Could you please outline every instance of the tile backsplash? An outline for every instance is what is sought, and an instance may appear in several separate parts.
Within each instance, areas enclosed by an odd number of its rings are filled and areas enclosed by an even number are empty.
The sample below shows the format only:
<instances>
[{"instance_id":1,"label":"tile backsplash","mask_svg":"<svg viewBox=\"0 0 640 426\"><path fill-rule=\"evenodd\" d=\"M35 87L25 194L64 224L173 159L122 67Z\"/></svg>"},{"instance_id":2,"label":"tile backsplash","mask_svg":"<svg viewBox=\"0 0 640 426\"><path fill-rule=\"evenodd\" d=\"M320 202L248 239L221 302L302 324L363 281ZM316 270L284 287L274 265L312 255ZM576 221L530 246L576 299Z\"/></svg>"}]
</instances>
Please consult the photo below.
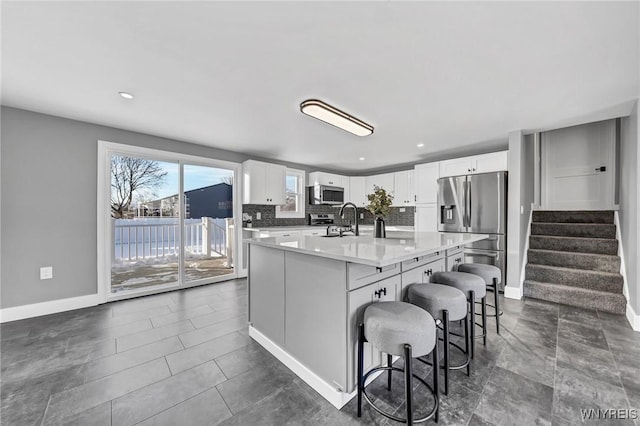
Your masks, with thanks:
<instances>
[{"instance_id":1,"label":"tile backsplash","mask_svg":"<svg viewBox=\"0 0 640 426\"><path fill-rule=\"evenodd\" d=\"M345 219L341 219L338 215L340 208L327 205L306 205L305 218L275 218L275 206L251 204L244 204L242 212L252 216L252 227L294 226L308 225L308 215L311 213L318 214L333 213L335 216L335 224L346 224L350 221L353 221L353 213L351 209L345 215ZM385 224L391 226L414 226L414 207L393 207L391 212L385 219ZM364 208L358 208L358 214L364 214L364 219L360 219L359 223L372 225L374 221L374 216ZM257 221L256 216L257 212L261 213L261 219ZM406 211L400 212L401 208Z\"/></svg>"}]
</instances>

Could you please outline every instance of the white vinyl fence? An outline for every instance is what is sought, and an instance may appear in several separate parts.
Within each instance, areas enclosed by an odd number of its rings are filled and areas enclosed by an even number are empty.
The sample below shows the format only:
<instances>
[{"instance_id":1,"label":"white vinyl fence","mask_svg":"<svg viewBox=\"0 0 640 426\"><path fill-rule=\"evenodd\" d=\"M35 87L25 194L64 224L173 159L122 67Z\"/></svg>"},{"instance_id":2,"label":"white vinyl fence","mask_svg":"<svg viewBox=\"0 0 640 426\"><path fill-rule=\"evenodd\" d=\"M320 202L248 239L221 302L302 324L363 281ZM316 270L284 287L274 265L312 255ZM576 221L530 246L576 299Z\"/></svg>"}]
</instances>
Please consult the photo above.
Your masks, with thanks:
<instances>
[{"instance_id":1,"label":"white vinyl fence","mask_svg":"<svg viewBox=\"0 0 640 426\"><path fill-rule=\"evenodd\" d=\"M135 219L112 219L113 242L112 251L112 259L119 261L136 261L142 259L159 258L179 255L180 247L180 227L178 218L137 218ZM186 252L191 255L214 256L225 256L230 257L233 232L233 218L224 219L203 218L199 219L186 219L183 237ZM227 234L231 236L228 242Z\"/></svg>"}]
</instances>

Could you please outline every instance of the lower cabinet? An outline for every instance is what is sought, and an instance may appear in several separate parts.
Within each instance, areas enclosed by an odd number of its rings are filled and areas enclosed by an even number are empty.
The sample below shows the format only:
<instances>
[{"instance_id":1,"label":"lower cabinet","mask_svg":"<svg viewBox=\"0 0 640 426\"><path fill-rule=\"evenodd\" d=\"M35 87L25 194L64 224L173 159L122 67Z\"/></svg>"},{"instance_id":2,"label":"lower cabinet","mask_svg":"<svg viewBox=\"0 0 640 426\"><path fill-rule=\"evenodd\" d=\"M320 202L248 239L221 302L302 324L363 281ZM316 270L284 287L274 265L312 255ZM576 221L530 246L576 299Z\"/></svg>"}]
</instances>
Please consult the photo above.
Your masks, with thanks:
<instances>
[{"instance_id":1,"label":"lower cabinet","mask_svg":"<svg viewBox=\"0 0 640 426\"><path fill-rule=\"evenodd\" d=\"M347 337L349 344L348 350L347 383L347 392L353 391L357 383L356 377L357 371L357 353L358 331L359 324L363 322L365 308L371 304L384 301L395 301L399 300L401 288L401 278L399 274L348 292L347 297L348 320ZM364 350L364 368L365 372L379 365L383 359L381 352L372 347L370 344L366 343Z\"/></svg>"},{"instance_id":2,"label":"lower cabinet","mask_svg":"<svg viewBox=\"0 0 640 426\"><path fill-rule=\"evenodd\" d=\"M457 270L457 267L464 262L464 255L462 246L458 246L453 248L446 251L446 271L453 271Z\"/></svg>"},{"instance_id":3,"label":"lower cabinet","mask_svg":"<svg viewBox=\"0 0 640 426\"><path fill-rule=\"evenodd\" d=\"M402 272L401 279L402 283L401 294L401 300L406 301L406 289L412 284L429 283L432 275L436 272L441 272L446 270L445 268L446 264L444 256L440 255L438 258L426 264Z\"/></svg>"}]
</instances>

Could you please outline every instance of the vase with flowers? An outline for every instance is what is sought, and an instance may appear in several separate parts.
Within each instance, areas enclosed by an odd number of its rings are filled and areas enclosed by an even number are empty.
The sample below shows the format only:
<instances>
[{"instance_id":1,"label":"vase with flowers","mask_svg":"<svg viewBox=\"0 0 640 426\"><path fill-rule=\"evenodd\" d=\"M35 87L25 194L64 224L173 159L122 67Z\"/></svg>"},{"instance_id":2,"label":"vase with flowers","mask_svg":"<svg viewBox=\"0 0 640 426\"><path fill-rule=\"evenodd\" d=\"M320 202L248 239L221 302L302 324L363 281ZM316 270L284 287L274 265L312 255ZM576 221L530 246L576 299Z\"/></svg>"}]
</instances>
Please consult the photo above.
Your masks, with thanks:
<instances>
[{"instance_id":1,"label":"vase with flowers","mask_svg":"<svg viewBox=\"0 0 640 426\"><path fill-rule=\"evenodd\" d=\"M374 227L374 238L385 238L386 236L384 217L386 217L390 212L393 199L393 196L384 189L374 184L374 192L367 195L369 203L365 208L375 216Z\"/></svg>"}]
</instances>

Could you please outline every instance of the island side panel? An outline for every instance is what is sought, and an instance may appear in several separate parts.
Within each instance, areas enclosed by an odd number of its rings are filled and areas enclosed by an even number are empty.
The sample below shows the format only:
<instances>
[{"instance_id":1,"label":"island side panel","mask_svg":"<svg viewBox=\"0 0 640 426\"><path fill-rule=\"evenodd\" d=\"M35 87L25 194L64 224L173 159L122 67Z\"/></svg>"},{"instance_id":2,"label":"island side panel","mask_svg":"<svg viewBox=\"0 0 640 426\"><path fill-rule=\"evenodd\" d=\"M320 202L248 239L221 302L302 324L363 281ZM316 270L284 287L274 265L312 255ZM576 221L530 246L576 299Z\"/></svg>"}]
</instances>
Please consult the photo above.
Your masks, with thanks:
<instances>
[{"instance_id":1,"label":"island side panel","mask_svg":"<svg viewBox=\"0 0 640 426\"><path fill-rule=\"evenodd\" d=\"M285 253L285 298L286 302L285 335L286 351L328 383L342 389L346 388L347 368L347 339L346 262L316 256L290 252Z\"/></svg>"},{"instance_id":2,"label":"island side panel","mask_svg":"<svg viewBox=\"0 0 640 426\"><path fill-rule=\"evenodd\" d=\"M285 339L285 251L260 246L253 244L249 244L250 255L249 260L249 320L255 328L279 346L284 347Z\"/></svg>"}]
</instances>

